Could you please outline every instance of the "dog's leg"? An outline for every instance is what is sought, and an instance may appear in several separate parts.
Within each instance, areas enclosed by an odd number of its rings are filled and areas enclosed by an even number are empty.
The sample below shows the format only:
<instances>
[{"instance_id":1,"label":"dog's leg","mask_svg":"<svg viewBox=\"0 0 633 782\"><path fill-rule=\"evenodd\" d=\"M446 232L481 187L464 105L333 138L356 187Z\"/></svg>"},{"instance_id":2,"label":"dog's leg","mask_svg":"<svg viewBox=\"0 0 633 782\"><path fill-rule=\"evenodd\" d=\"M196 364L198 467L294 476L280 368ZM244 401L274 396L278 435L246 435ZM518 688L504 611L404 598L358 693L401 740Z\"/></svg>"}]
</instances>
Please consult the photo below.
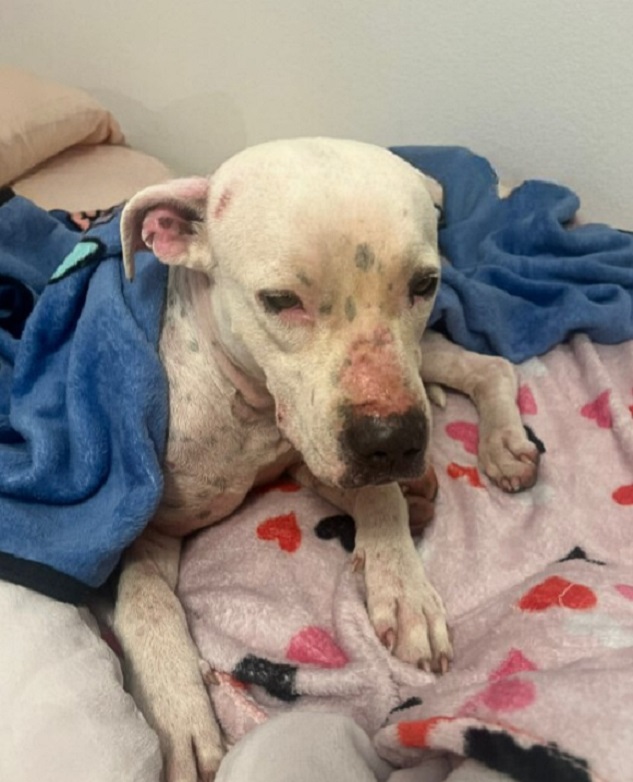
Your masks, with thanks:
<instances>
[{"instance_id":1,"label":"dog's leg","mask_svg":"<svg viewBox=\"0 0 633 782\"><path fill-rule=\"evenodd\" d=\"M158 734L164 759L164 777L166 782L207 782L213 779L223 754L221 736L199 668L199 655L189 633L183 609L174 592L177 580L181 547L181 541L148 528L126 554L120 580L115 615L115 631L124 651L124 666L127 686L149 723Z\"/></svg>"},{"instance_id":2,"label":"dog's leg","mask_svg":"<svg viewBox=\"0 0 633 782\"><path fill-rule=\"evenodd\" d=\"M355 547L353 557L354 567L364 569L367 606L370 619L382 643L400 659L430 671L446 672L452 657L452 648L446 623L444 606L439 595L427 579L421 560L410 533L407 503L399 486L395 483L352 490L335 489L321 484L304 465L292 471L295 476L302 484L311 488L326 499L353 516L356 527Z\"/></svg>"},{"instance_id":3,"label":"dog's leg","mask_svg":"<svg viewBox=\"0 0 633 782\"><path fill-rule=\"evenodd\" d=\"M476 406L479 416L479 462L484 472L503 490L513 492L532 487L537 477L539 454L537 447L529 440L523 426L517 403L517 380L513 366L503 358L476 354L452 343L439 334L431 331L425 334L423 341L422 378L424 382L443 385L468 395Z\"/></svg>"}]
</instances>

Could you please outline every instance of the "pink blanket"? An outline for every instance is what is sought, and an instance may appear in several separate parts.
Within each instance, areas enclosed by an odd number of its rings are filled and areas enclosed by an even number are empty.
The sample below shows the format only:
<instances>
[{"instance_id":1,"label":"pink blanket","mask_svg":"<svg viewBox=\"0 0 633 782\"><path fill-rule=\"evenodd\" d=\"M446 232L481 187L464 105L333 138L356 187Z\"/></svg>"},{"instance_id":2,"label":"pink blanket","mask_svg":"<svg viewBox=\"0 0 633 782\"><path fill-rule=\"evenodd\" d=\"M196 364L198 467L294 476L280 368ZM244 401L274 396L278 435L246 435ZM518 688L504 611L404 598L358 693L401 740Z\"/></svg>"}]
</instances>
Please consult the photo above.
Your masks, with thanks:
<instances>
[{"instance_id":1,"label":"pink blanket","mask_svg":"<svg viewBox=\"0 0 633 782\"><path fill-rule=\"evenodd\" d=\"M350 571L349 552L353 544L353 525L348 517L294 484L282 482L253 496L229 521L196 535L187 546L178 586L195 640L219 682L209 689L227 735L233 742L267 716L291 709L338 711L353 716L373 737L379 752L397 766L418 766L424 780L423 766L439 754L473 758L513 780L523 782L604 780L622 782L633 779L633 345L595 346L584 335L520 366L520 403L525 422L544 449L540 479L535 489L513 497L494 489L476 467L477 415L467 399L449 393L446 409L436 410L432 452L441 488L435 518L420 547L429 576L444 598L454 638L455 662L447 676L437 677L409 668L390 657L376 639L364 610L361 578Z\"/></svg>"}]
</instances>

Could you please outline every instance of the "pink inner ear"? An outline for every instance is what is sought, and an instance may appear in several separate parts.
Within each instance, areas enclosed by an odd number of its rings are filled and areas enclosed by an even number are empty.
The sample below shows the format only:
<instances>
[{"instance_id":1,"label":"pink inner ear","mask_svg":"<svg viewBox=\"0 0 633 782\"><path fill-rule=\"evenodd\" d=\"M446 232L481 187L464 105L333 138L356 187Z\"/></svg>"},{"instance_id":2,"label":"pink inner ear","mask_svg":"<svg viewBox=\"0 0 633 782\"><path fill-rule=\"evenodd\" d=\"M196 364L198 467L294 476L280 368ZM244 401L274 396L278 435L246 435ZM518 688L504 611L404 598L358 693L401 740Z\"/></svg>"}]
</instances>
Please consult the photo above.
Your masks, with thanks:
<instances>
[{"instance_id":1,"label":"pink inner ear","mask_svg":"<svg viewBox=\"0 0 633 782\"><path fill-rule=\"evenodd\" d=\"M186 253L191 240L192 230L190 223L181 216L175 209L168 207L157 207L146 214L143 220L141 235L143 241L148 248L152 250L157 257L164 261L176 260Z\"/></svg>"}]
</instances>

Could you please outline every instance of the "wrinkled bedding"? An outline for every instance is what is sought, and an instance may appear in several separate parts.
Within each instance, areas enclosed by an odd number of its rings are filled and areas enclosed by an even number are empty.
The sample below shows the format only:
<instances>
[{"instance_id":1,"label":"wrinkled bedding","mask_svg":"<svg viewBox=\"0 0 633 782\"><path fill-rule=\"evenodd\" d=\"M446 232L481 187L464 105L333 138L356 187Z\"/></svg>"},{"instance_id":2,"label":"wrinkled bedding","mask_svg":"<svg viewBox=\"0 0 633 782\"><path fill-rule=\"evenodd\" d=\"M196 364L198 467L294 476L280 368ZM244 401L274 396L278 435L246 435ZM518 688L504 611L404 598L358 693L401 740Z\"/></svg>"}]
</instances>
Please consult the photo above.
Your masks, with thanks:
<instances>
[{"instance_id":1,"label":"wrinkled bedding","mask_svg":"<svg viewBox=\"0 0 633 782\"><path fill-rule=\"evenodd\" d=\"M424 768L438 753L472 759L517 781L566 780L633 780L633 537L630 533L633 503L633 341L614 347L594 345L585 335L521 365L519 401L525 422L543 450L540 480L534 489L512 497L494 488L476 467L477 418L468 399L449 393L446 409L436 411L432 448L440 485L436 517L420 545L430 578L444 597L454 638L455 661L451 671L440 679L400 664L380 646L366 617L360 576L351 572L349 556L354 532L350 517L290 482L282 481L256 494L227 522L197 534L186 547L179 586L194 638L218 680L209 690L224 728L233 742L271 715L290 710L330 710L351 715L368 731L381 755L397 766L414 766L425 781Z\"/></svg>"}]
</instances>

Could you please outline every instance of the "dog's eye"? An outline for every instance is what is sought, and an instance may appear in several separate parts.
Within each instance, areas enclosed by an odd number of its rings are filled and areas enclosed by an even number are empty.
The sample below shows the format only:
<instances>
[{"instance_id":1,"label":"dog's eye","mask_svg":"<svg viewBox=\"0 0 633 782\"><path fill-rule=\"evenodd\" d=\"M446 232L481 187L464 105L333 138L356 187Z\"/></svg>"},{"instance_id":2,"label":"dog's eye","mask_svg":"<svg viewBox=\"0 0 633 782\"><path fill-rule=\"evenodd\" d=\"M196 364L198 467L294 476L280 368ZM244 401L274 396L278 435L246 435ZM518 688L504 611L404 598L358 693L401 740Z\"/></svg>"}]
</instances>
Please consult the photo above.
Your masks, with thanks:
<instances>
[{"instance_id":1,"label":"dog's eye","mask_svg":"<svg viewBox=\"0 0 633 782\"><path fill-rule=\"evenodd\" d=\"M436 291L439 279L437 274L431 273L421 273L414 276L411 280L409 286L409 294L412 304L418 298L430 298Z\"/></svg>"},{"instance_id":2,"label":"dog's eye","mask_svg":"<svg viewBox=\"0 0 633 782\"><path fill-rule=\"evenodd\" d=\"M277 314L287 310L303 310L303 305L300 298L295 294L290 291L261 291L258 295L266 311L273 314Z\"/></svg>"}]
</instances>

